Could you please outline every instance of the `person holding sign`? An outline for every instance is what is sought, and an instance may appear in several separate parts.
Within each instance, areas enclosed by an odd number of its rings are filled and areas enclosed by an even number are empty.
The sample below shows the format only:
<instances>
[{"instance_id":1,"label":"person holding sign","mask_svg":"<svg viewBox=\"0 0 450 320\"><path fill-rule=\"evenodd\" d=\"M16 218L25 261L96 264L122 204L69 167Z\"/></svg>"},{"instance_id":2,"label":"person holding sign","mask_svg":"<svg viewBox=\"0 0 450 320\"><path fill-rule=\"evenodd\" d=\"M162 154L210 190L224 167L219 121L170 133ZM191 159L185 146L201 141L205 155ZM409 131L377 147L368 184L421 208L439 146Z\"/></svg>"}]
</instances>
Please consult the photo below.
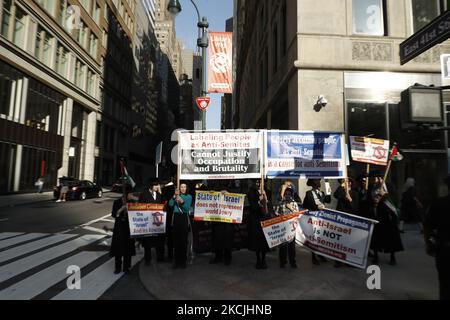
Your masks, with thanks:
<instances>
[{"instance_id":1,"label":"person holding sign","mask_svg":"<svg viewBox=\"0 0 450 320\"><path fill-rule=\"evenodd\" d=\"M308 179L307 186L311 187L312 189L306 192L304 202L302 206L310 211L317 211L322 210L326 208L325 203L331 203L331 196L326 194L320 190L321 186L321 179ZM315 265L320 265L319 261L316 254L312 251L312 263ZM319 257L323 263L327 261L323 256L319 255Z\"/></svg>"},{"instance_id":2,"label":"person holding sign","mask_svg":"<svg viewBox=\"0 0 450 320\"><path fill-rule=\"evenodd\" d=\"M279 215L284 215L294 213L300 211L301 201L299 197L296 193L291 182L287 181L288 182L283 184L280 192L281 200L278 212L276 213ZM296 257L296 246L295 237L291 242L283 244L279 247L279 256L280 268L284 268L289 257L289 262L292 268L297 268Z\"/></svg>"},{"instance_id":3,"label":"person holding sign","mask_svg":"<svg viewBox=\"0 0 450 320\"><path fill-rule=\"evenodd\" d=\"M269 190L262 191L260 180L257 180L255 186L250 189L247 195L250 207L250 212L248 228L249 238L249 249L256 252L257 261L256 265L256 269L267 269L266 254L269 250L269 247L262 228L261 223L263 221L271 218L273 211Z\"/></svg>"},{"instance_id":4,"label":"person holding sign","mask_svg":"<svg viewBox=\"0 0 450 320\"><path fill-rule=\"evenodd\" d=\"M152 257L152 252L151 254L152 246L156 248L158 262L163 262L164 260L165 235L159 235L157 236L151 236L145 237L140 240L144 248L144 260L146 265L150 265ZM160 192L160 184L156 181L151 181L149 184L149 188L142 193L139 198L139 203L146 203L161 204L163 203L162 196Z\"/></svg>"},{"instance_id":5,"label":"person holding sign","mask_svg":"<svg viewBox=\"0 0 450 320\"><path fill-rule=\"evenodd\" d=\"M338 201L337 205L336 210L339 211L355 215L359 215L359 192L353 189L354 181L351 177L347 179L339 179L340 186L335 190L334 196Z\"/></svg>"},{"instance_id":6,"label":"person holding sign","mask_svg":"<svg viewBox=\"0 0 450 320\"><path fill-rule=\"evenodd\" d=\"M187 256L188 236L190 225L189 214L192 202L192 196L188 192L186 183L181 183L179 189L177 188L173 197L169 202L169 206L173 209L172 228L175 260L174 265L175 270L176 268L186 269Z\"/></svg>"},{"instance_id":7,"label":"person holding sign","mask_svg":"<svg viewBox=\"0 0 450 320\"><path fill-rule=\"evenodd\" d=\"M131 257L136 254L135 245L135 240L130 237L130 229L127 211L127 202L135 202L136 200L132 192L131 186L127 186L124 195L120 198L114 201L111 215L115 218L113 233L110 251L110 256L115 258L115 269L114 274L120 273L122 269L122 259L123 261L123 272L128 273L131 266Z\"/></svg>"}]
</instances>

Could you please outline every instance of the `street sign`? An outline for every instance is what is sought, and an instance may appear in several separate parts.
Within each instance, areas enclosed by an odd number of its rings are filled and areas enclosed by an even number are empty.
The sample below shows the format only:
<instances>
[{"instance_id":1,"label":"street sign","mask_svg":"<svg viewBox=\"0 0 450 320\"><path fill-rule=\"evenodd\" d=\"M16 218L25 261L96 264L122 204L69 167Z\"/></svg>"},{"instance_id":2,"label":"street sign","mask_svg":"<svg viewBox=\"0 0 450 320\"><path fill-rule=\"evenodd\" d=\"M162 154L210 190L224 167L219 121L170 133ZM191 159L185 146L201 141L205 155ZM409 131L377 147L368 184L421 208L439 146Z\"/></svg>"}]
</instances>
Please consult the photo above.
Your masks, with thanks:
<instances>
[{"instance_id":1,"label":"street sign","mask_svg":"<svg viewBox=\"0 0 450 320\"><path fill-rule=\"evenodd\" d=\"M210 103L211 99L210 97L198 97L196 100L197 106L202 110L206 110L208 107Z\"/></svg>"},{"instance_id":2,"label":"street sign","mask_svg":"<svg viewBox=\"0 0 450 320\"><path fill-rule=\"evenodd\" d=\"M413 59L436 45L446 40L450 37L450 10L442 14L402 43L400 45L400 61L402 65Z\"/></svg>"}]
</instances>

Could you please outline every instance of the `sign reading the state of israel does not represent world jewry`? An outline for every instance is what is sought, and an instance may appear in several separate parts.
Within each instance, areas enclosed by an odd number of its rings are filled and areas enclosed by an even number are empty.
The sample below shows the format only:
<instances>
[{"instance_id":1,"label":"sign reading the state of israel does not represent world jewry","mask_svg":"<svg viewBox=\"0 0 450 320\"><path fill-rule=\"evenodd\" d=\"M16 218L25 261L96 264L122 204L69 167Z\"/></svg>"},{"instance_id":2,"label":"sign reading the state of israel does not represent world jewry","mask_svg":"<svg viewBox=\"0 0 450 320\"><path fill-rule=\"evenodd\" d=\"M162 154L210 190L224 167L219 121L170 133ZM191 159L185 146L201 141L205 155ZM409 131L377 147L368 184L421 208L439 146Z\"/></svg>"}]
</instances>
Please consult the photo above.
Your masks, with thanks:
<instances>
[{"instance_id":1,"label":"sign reading the state of israel does not represent world jewry","mask_svg":"<svg viewBox=\"0 0 450 320\"><path fill-rule=\"evenodd\" d=\"M298 223L298 216L306 212L306 211L302 212L295 212L277 217L267 220L261 222L261 226L267 242L270 249L280 245L293 241L296 235L296 231Z\"/></svg>"},{"instance_id":2,"label":"sign reading the state of israel does not represent world jewry","mask_svg":"<svg viewBox=\"0 0 450 320\"><path fill-rule=\"evenodd\" d=\"M332 210L323 210L319 211L310 211L299 216L296 237L296 243L308 248L314 252L330 258L362 269L366 268L367 262L367 258L374 225L377 221L372 220Z\"/></svg>"},{"instance_id":3,"label":"sign reading the state of israel does not represent world jewry","mask_svg":"<svg viewBox=\"0 0 450 320\"><path fill-rule=\"evenodd\" d=\"M343 134L331 132L314 132L292 131L266 131L266 138L267 144L266 148L265 173L268 178L291 178L295 177L302 178L345 178L347 175L345 143L345 138Z\"/></svg>"},{"instance_id":4,"label":"sign reading the state of israel does not represent world jewry","mask_svg":"<svg viewBox=\"0 0 450 320\"><path fill-rule=\"evenodd\" d=\"M390 143L388 140L384 140L364 137L357 137L351 136L350 139L351 150L351 154L353 161L360 162L377 165L386 166L388 162Z\"/></svg>"},{"instance_id":5,"label":"sign reading the state of israel does not represent world jewry","mask_svg":"<svg viewBox=\"0 0 450 320\"><path fill-rule=\"evenodd\" d=\"M263 136L261 132L256 132L252 131L248 132L239 131L221 132L214 132L179 132L179 167L180 179L191 180L197 180L206 179L208 180L261 178L262 162L262 155Z\"/></svg>"},{"instance_id":6,"label":"sign reading the state of israel does not represent world jewry","mask_svg":"<svg viewBox=\"0 0 450 320\"><path fill-rule=\"evenodd\" d=\"M164 204L150 204L128 203L128 217L130 229L130 237L156 236L154 235L164 234L166 231L166 213L164 210Z\"/></svg>"},{"instance_id":7,"label":"sign reading the state of israel does not represent world jewry","mask_svg":"<svg viewBox=\"0 0 450 320\"><path fill-rule=\"evenodd\" d=\"M236 224L241 224L243 219L243 214L245 195L241 194L235 194L218 192L204 191L196 191L195 207L194 216L194 220L199 221L220 222Z\"/></svg>"}]
</instances>

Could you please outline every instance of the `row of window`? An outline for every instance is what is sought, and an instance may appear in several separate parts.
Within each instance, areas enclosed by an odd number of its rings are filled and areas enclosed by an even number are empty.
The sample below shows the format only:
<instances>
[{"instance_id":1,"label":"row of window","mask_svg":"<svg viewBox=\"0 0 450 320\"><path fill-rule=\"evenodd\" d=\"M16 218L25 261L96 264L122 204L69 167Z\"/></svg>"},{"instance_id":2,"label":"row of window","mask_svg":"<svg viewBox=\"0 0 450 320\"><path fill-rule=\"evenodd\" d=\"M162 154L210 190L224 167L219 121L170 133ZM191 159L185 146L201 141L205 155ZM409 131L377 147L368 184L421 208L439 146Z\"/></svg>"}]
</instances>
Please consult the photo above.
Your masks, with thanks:
<instances>
[{"instance_id":1,"label":"row of window","mask_svg":"<svg viewBox=\"0 0 450 320\"><path fill-rule=\"evenodd\" d=\"M6 5L4 5L1 20L1 27L0 34L20 48L27 51L44 64L55 71L63 77L69 80L73 79L73 83L85 91L92 96L96 96L96 91L95 87L96 81L96 74L78 59L75 59L75 63L71 63L70 57L74 58L66 47L55 37L48 31L40 25L35 25L24 11L18 6L13 6L11 1L6 1ZM26 38L26 34L30 35Z\"/></svg>"}]
</instances>

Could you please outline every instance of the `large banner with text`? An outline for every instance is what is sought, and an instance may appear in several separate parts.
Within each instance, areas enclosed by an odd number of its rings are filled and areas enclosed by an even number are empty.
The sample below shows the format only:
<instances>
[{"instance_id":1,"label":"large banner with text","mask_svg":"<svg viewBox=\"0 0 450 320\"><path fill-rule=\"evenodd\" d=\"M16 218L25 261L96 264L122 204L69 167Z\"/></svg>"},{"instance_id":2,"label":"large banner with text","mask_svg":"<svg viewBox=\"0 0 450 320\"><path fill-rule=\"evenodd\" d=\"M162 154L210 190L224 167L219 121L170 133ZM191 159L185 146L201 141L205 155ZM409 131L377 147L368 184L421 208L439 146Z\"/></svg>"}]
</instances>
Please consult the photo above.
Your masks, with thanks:
<instances>
[{"instance_id":1,"label":"large banner with text","mask_svg":"<svg viewBox=\"0 0 450 320\"><path fill-rule=\"evenodd\" d=\"M180 179L191 180L200 180L205 179L209 180L230 179L256 179L262 177L263 136L261 132L243 132L238 131L234 132L179 132L179 169Z\"/></svg>"},{"instance_id":2,"label":"large banner with text","mask_svg":"<svg viewBox=\"0 0 450 320\"><path fill-rule=\"evenodd\" d=\"M154 236L166 233L166 213L164 210L164 204L150 204L128 203L128 216L130 228L130 236L133 237Z\"/></svg>"},{"instance_id":3,"label":"large banner with text","mask_svg":"<svg viewBox=\"0 0 450 320\"><path fill-rule=\"evenodd\" d=\"M242 224L245 195L241 194L235 194L218 192L204 191L196 191L194 218L195 221L223 222L225 223Z\"/></svg>"},{"instance_id":4,"label":"large banner with text","mask_svg":"<svg viewBox=\"0 0 450 320\"><path fill-rule=\"evenodd\" d=\"M265 174L269 179L282 178L345 178L347 174L345 143L345 136L340 133L291 131L266 131L266 141Z\"/></svg>"},{"instance_id":5,"label":"large banner with text","mask_svg":"<svg viewBox=\"0 0 450 320\"><path fill-rule=\"evenodd\" d=\"M310 211L299 216L296 237L297 244L304 246L316 253L335 260L363 269L365 269L367 264L367 258L374 225L377 221L364 218L332 210L323 210L319 211Z\"/></svg>"}]
</instances>

